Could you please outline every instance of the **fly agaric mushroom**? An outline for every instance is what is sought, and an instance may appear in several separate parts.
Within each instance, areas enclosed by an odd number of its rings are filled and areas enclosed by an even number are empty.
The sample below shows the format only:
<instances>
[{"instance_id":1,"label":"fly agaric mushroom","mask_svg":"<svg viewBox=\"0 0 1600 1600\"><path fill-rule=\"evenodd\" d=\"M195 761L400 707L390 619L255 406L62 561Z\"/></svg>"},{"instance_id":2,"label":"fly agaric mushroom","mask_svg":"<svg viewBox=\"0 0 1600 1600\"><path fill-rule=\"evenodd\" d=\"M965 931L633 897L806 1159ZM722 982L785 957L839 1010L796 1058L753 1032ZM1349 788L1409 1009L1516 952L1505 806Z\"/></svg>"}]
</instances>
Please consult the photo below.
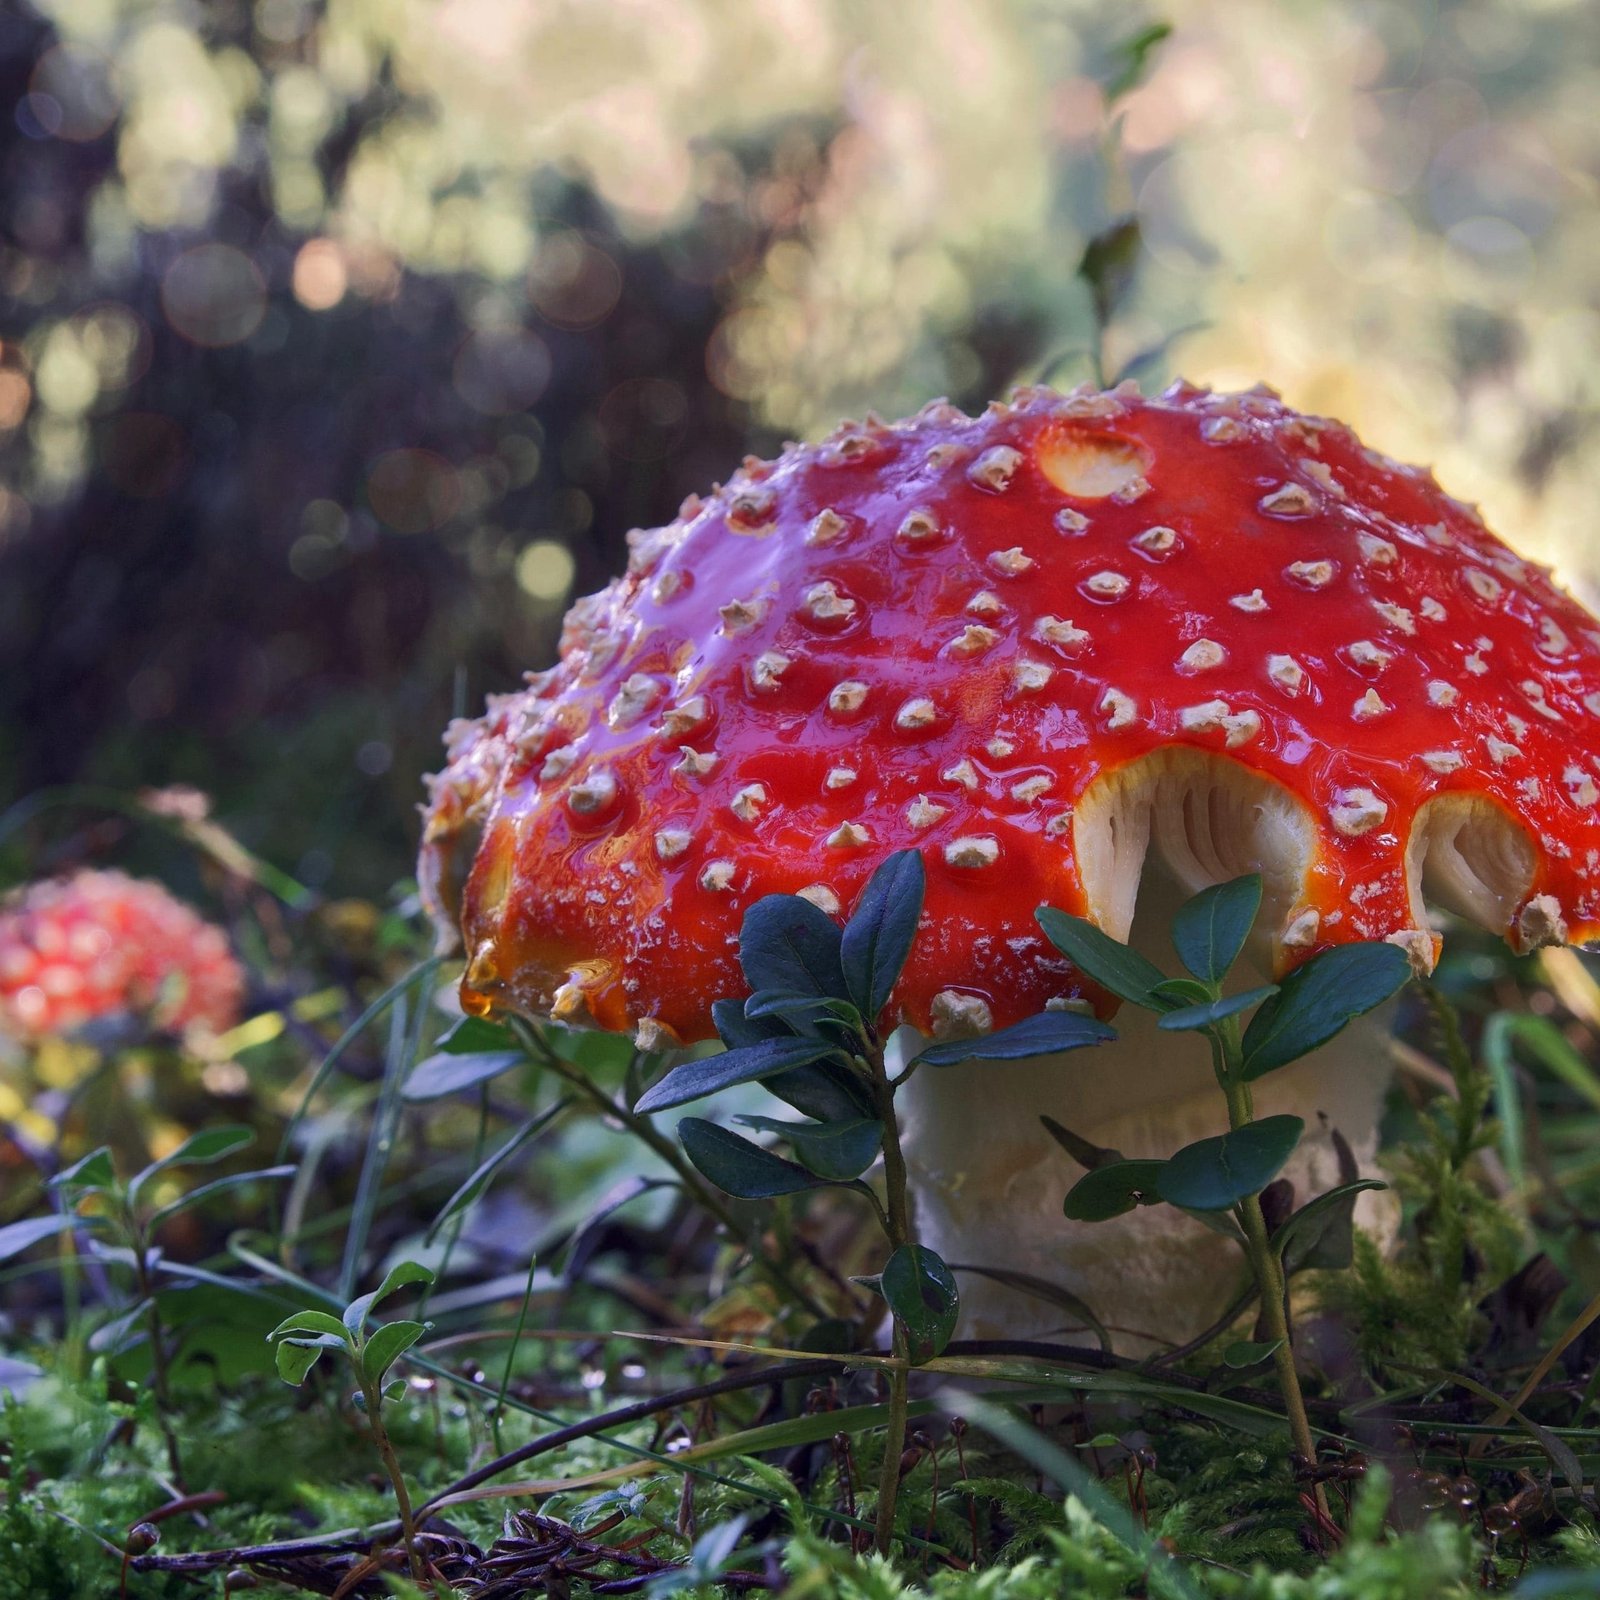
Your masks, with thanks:
<instances>
[{"instance_id":1,"label":"fly agaric mushroom","mask_svg":"<svg viewBox=\"0 0 1600 1600\"><path fill-rule=\"evenodd\" d=\"M27 1040L70 1032L97 1018L118 1013L142 1014L158 1029L182 1032L197 1025L219 1032L237 1020L244 977L221 930L209 924L160 885L113 871L83 870L67 878L37 882L0 904L0 1031Z\"/></svg>"},{"instance_id":2,"label":"fly agaric mushroom","mask_svg":"<svg viewBox=\"0 0 1600 1600\"><path fill-rule=\"evenodd\" d=\"M1293 412L1268 390L1216 395L1180 383L1161 396L1029 388L973 419L940 402L902 423L856 425L743 470L665 528L632 534L628 574L572 608L556 666L453 730L427 813L421 878L443 927L455 930L457 870L473 859L460 899L467 1010L526 1009L670 1043L711 1037L711 1001L741 991L736 942L742 912L764 893L800 893L831 914L849 906L889 851L917 847L928 869L924 922L890 1007L911 1027L942 1037L1002 1027L1053 1004L1108 1003L1041 938L1034 909L1050 903L1162 957L1160 899L1258 870L1265 885L1253 956L1273 976L1338 943L1387 938L1428 971L1440 947L1424 897L1527 948L1593 936L1600 924L1600 637L1593 619L1422 472L1365 449L1346 426ZM1155 1156L1224 1127L1207 1063L1139 1018L1117 1044L1080 1057L922 1072L907 1086L907 1144L923 1238L948 1259L1023 1270L1073 1288L1113 1325L1180 1336L1218 1311L1237 1279L1228 1244L1168 1207L1085 1228L1063 1221L1060 1200L1081 1172L1040 1126L1045 1112L1094 1144ZM1345 1037L1258 1086L1257 1113L1300 1112L1313 1126L1286 1173L1304 1193L1337 1182L1335 1128L1369 1169L1388 1067L1384 1051ZM1060 1316L997 1286L973 1283L963 1298L970 1331L1020 1330Z\"/></svg>"}]
</instances>

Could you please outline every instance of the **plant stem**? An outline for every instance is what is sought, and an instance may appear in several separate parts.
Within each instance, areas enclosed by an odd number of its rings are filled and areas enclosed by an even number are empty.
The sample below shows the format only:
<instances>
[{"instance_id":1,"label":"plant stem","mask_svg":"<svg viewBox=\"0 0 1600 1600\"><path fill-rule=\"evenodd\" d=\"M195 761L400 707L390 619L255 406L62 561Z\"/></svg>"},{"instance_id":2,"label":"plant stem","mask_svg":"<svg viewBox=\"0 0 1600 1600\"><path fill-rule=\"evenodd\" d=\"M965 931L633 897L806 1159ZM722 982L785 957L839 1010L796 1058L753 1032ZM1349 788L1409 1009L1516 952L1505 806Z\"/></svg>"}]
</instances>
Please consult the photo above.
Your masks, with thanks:
<instances>
[{"instance_id":1,"label":"plant stem","mask_svg":"<svg viewBox=\"0 0 1600 1600\"><path fill-rule=\"evenodd\" d=\"M381 1415L382 1394L363 1374L361 1387L372 1437L392 1486L412 1578L419 1587L426 1581L417 1547L415 1523L407 1484Z\"/></svg>"},{"instance_id":2,"label":"plant stem","mask_svg":"<svg viewBox=\"0 0 1600 1600\"><path fill-rule=\"evenodd\" d=\"M154 1286L148 1270L147 1253L150 1245L141 1229L129 1223L135 1266L137 1293L147 1305L145 1320L151 1352L151 1378L159 1428L163 1437L171 1475L180 1492L185 1487L179 1442L171 1415L171 1394L164 1327L158 1309Z\"/></svg>"},{"instance_id":3,"label":"plant stem","mask_svg":"<svg viewBox=\"0 0 1600 1600\"><path fill-rule=\"evenodd\" d=\"M877 1553L888 1557L893 1543L901 1461L906 1437L909 1381L909 1343L897 1318L893 1327L892 1348L897 1363L889 1369L889 1410L879 1482L875 1527ZM907 1176L894 1105L894 1087L888 1079L881 1051L874 1051L869 1063L876 1111L882 1124L887 1230L892 1251L914 1240L907 1190Z\"/></svg>"},{"instance_id":4,"label":"plant stem","mask_svg":"<svg viewBox=\"0 0 1600 1600\"><path fill-rule=\"evenodd\" d=\"M545 1067L583 1095L604 1114L616 1119L673 1169L686 1191L730 1233L744 1244L755 1267L779 1293L820 1321L830 1314L802 1287L782 1263L770 1259L753 1231L743 1226L718 1194L707 1186L674 1141L664 1135L647 1119L633 1113L551 1049L537 1031L515 1017L508 1023L521 1042Z\"/></svg>"},{"instance_id":5,"label":"plant stem","mask_svg":"<svg viewBox=\"0 0 1600 1600\"><path fill-rule=\"evenodd\" d=\"M1268 1339L1275 1342L1273 1361L1287 1416L1294 1451L1309 1467L1316 1464L1316 1448L1296 1370L1287 1311L1286 1285L1280 1260L1273 1249L1258 1194L1247 1195L1238 1205L1238 1215L1245 1235L1247 1255L1260 1292L1261 1317ZM1224 1067L1218 1072L1227 1098L1230 1127L1237 1130L1251 1123L1253 1110L1249 1086L1239 1078L1238 1030L1236 1022L1223 1041ZM1316 1481L1311 1488L1320 1519L1330 1518L1325 1486Z\"/></svg>"}]
</instances>

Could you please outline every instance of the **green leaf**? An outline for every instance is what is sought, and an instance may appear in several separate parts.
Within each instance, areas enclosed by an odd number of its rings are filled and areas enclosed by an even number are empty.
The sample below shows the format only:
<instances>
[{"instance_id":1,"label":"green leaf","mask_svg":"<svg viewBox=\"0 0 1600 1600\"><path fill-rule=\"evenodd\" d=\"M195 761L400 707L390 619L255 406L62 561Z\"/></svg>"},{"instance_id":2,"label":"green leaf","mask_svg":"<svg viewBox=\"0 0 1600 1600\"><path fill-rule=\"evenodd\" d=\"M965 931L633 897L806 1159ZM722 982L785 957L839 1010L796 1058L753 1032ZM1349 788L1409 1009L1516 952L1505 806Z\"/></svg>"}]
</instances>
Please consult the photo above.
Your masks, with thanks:
<instances>
[{"instance_id":1,"label":"green leaf","mask_svg":"<svg viewBox=\"0 0 1600 1600\"><path fill-rule=\"evenodd\" d=\"M1112 1348L1110 1335L1088 1304L1075 1294L1059 1285L1031 1274L1014 1270L960 1263L952 1263L952 1270L982 1276L1059 1309L1074 1321L1092 1331L1101 1349L1109 1354Z\"/></svg>"},{"instance_id":2,"label":"green leaf","mask_svg":"<svg viewBox=\"0 0 1600 1600\"><path fill-rule=\"evenodd\" d=\"M1151 993L1165 978L1158 968L1125 945L1116 942L1089 921L1046 906L1037 909L1035 916L1050 942L1071 960L1081 973L1116 996L1150 1010L1161 1011L1168 1008Z\"/></svg>"},{"instance_id":3,"label":"green leaf","mask_svg":"<svg viewBox=\"0 0 1600 1600\"><path fill-rule=\"evenodd\" d=\"M401 1320L384 1324L373 1331L362 1352L362 1369L367 1379L374 1387L381 1388L390 1368L398 1357L415 1344L432 1328L433 1324L416 1321Z\"/></svg>"},{"instance_id":4,"label":"green leaf","mask_svg":"<svg viewBox=\"0 0 1600 1600\"><path fill-rule=\"evenodd\" d=\"M56 1236L79 1225L84 1220L72 1215L52 1215L15 1222L0 1229L0 1262L10 1259L45 1239Z\"/></svg>"},{"instance_id":5,"label":"green leaf","mask_svg":"<svg viewBox=\"0 0 1600 1600\"><path fill-rule=\"evenodd\" d=\"M1167 1031L1194 1031L1208 1028L1229 1017L1254 1007L1279 992L1278 985L1267 985L1197 1005L1187 1006L1163 1015L1158 1022L1158 1027Z\"/></svg>"},{"instance_id":6,"label":"green leaf","mask_svg":"<svg viewBox=\"0 0 1600 1600\"><path fill-rule=\"evenodd\" d=\"M188 1209L217 1194L260 1181L277 1181L292 1178L299 1168L291 1164L222 1176L187 1192L165 1206L157 1209L149 1218L146 1227L152 1230L172 1216Z\"/></svg>"},{"instance_id":7,"label":"green leaf","mask_svg":"<svg viewBox=\"0 0 1600 1600\"><path fill-rule=\"evenodd\" d=\"M1158 1204L1162 1198L1158 1192L1159 1179L1165 1162L1153 1159L1115 1160L1092 1169L1074 1185L1065 1198L1064 1215L1071 1220L1088 1222L1107 1220L1133 1210L1136 1206Z\"/></svg>"},{"instance_id":8,"label":"green leaf","mask_svg":"<svg viewBox=\"0 0 1600 1600\"><path fill-rule=\"evenodd\" d=\"M879 1290L906 1334L912 1362L920 1364L941 1354L953 1335L959 1311L959 1294L956 1280L945 1262L928 1247L907 1243L896 1248L885 1265L879 1281Z\"/></svg>"},{"instance_id":9,"label":"green leaf","mask_svg":"<svg viewBox=\"0 0 1600 1600\"><path fill-rule=\"evenodd\" d=\"M297 1312L286 1318L266 1336L268 1342L273 1342L292 1334L304 1334L331 1335L342 1344L347 1342L346 1331L340 1320L329 1313L312 1309Z\"/></svg>"},{"instance_id":10,"label":"green leaf","mask_svg":"<svg viewBox=\"0 0 1600 1600\"><path fill-rule=\"evenodd\" d=\"M744 1002L732 999L722 999L712 1003L713 1023L724 1047L729 1050L743 1048L777 1037L792 1037L793 1031L781 1017L746 1018Z\"/></svg>"},{"instance_id":11,"label":"green leaf","mask_svg":"<svg viewBox=\"0 0 1600 1600\"><path fill-rule=\"evenodd\" d=\"M796 895L775 894L762 897L745 913L739 936L739 958L746 981L753 991L772 990L849 999L840 962L841 928L814 904Z\"/></svg>"},{"instance_id":12,"label":"green leaf","mask_svg":"<svg viewBox=\"0 0 1600 1600\"><path fill-rule=\"evenodd\" d=\"M858 1177L874 1163L882 1147L883 1123L876 1119L864 1118L818 1124L788 1122L766 1116L746 1115L736 1119L757 1130L778 1135L788 1142L802 1165L817 1176L833 1182L847 1182Z\"/></svg>"},{"instance_id":13,"label":"green leaf","mask_svg":"<svg viewBox=\"0 0 1600 1600\"><path fill-rule=\"evenodd\" d=\"M1279 990L1252 1019L1243 1039L1243 1079L1250 1082L1302 1057L1337 1035L1351 1019L1379 1006L1399 990L1412 975L1409 959L1399 947L1381 941L1339 946L1312 959L1284 978Z\"/></svg>"},{"instance_id":14,"label":"green leaf","mask_svg":"<svg viewBox=\"0 0 1600 1600\"><path fill-rule=\"evenodd\" d=\"M276 1345L274 1353L275 1365L280 1378L294 1386L301 1386L326 1349L342 1348L342 1342L329 1334L306 1339L285 1339Z\"/></svg>"},{"instance_id":15,"label":"green leaf","mask_svg":"<svg viewBox=\"0 0 1600 1600\"><path fill-rule=\"evenodd\" d=\"M1313 1198L1283 1221L1270 1240L1273 1249L1284 1262L1286 1273L1319 1268L1342 1268L1350 1265L1353 1255L1353 1209L1360 1192L1385 1190L1389 1185L1375 1179L1362 1179L1337 1186Z\"/></svg>"},{"instance_id":16,"label":"green leaf","mask_svg":"<svg viewBox=\"0 0 1600 1600\"><path fill-rule=\"evenodd\" d=\"M1258 1365L1270 1359L1282 1344L1283 1340L1279 1339L1268 1342L1237 1341L1228 1345L1221 1354L1224 1364L1230 1368L1239 1369Z\"/></svg>"},{"instance_id":17,"label":"green leaf","mask_svg":"<svg viewBox=\"0 0 1600 1600\"><path fill-rule=\"evenodd\" d=\"M376 1291L353 1300L343 1313L343 1325L351 1334L359 1335L372 1309L398 1289L413 1284L431 1285L434 1281L434 1272L416 1262L402 1261L390 1270Z\"/></svg>"},{"instance_id":18,"label":"green leaf","mask_svg":"<svg viewBox=\"0 0 1600 1600\"><path fill-rule=\"evenodd\" d=\"M1145 75L1151 54L1174 31L1168 23L1156 23L1145 26L1117 45L1113 51L1114 68L1105 82L1104 94L1108 105L1137 86Z\"/></svg>"},{"instance_id":19,"label":"green leaf","mask_svg":"<svg viewBox=\"0 0 1600 1600\"><path fill-rule=\"evenodd\" d=\"M1287 1162L1305 1127L1302 1119L1292 1116L1272 1116L1245 1125L1228 1133L1185 1146L1165 1162L1157 1184L1161 1198L1174 1205L1198 1211L1223 1211L1265 1188Z\"/></svg>"},{"instance_id":20,"label":"green leaf","mask_svg":"<svg viewBox=\"0 0 1600 1600\"><path fill-rule=\"evenodd\" d=\"M828 1181L732 1132L704 1119L689 1117L679 1121L677 1133L688 1157L699 1172L722 1191L740 1199L768 1199L828 1186Z\"/></svg>"},{"instance_id":21,"label":"green leaf","mask_svg":"<svg viewBox=\"0 0 1600 1600\"><path fill-rule=\"evenodd\" d=\"M145 1187L157 1176L167 1170L178 1166L212 1164L255 1142L255 1130L242 1125L224 1125L195 1133L179 1145L172 1153L149 1165L133 1177L128 1186L128 1204L131 1209L136 1206Z\"/></svg>"},{"instance_id":22,"label":"green leaf","mask_svg":"<svg viewBox=\"0 0 1600 1600\"><path fill-rule=\"evenodd\" d=\"M745 1017L758 1022L772 1016L781 1018L800 1034L817 1036L821 1025L828 1024L858 1033L863 1029L860 1015L850 1002L822 996L798 994L786 991L762 990L751 995L745 1004Z\"/></svg>"},{"instance_id":23,"label":"green leaf","mask_svg":"<svg viewBox=\"0 0 1600 1600\"><path fill-rule=\"evenodd\" d=\"M112 1186L116 1180L110 1148L100 1147L89 1153L72 1165L50 1179L47 1186L51 1188L75 1187L85 1189L103 1189Z\"/></svg>"},{"instance_id":24,"label":"green leaf","mask_svg":"<svg viewBox=\"0 0 1600 1600\"><path fill-rule=\"evenodd\" d=\"M841 961L848 994L869 1024L874 1022L887 1003L915 941L924 901L926 872L919 850L896 850L875 870L842 933Z\"/></svg>"},{"instance_id":25,"label":"green leaf","mask_svg":"<svg viewBox=\"0 0 1600 1600\"><path fill-rule=\"evenodd\" d=\"M952 1066L973 1060L1004 1061L1026 1059L1112 1041L1117 1037L1114 1028L1093 1018L1073 1011L1041 1012L1005 1029L972 1038L953 1040L930 1046L916 1058L920 1064L938 1067Z\"/></svg>"},{"instance_id":26,"label":"green leaf","mask_svg":"<svg viewBox=\"0 0 1600 1600\"><path fill-rule=\"evenodd\" d=\"M1220 983L1241 953L1260 908L1263 886L1261 874L1255 873L1208 888L1186 902L1175 914L1171 930L1172 943L1185 967L1196 978L1208 984Z\"/></svg>"},{"instance_id":27,"label":"green leaf","mask_svg":"<svg viewBox=\"0 0 1600 1600\"><path fill-rule=\"evenodd\" d=\"M1139 259L1141 244L1141 230L1138 218L1130 216L1113 223L1090 240L1078 264L1076 275L1086 283L1091 294L1097 326L1103 329L1109 324L1132 285Z\"/></svg>"},{"instance_id":28,"label":"green leaf","mask_svg":"<svg viewBox=\"0 0 1600 1600\"><path fill-rule=\"evenodd\" d=\"M516 1036L506 1024L493 1022L483 1018L467 1016L461 1018L438 1040L437 1049L444 1054L474 1055L519 1049Z\"/></svg>"},{"instance_id":29,"label":"green leaf","mask_svg":"<svg viewBox=\"0 0 1600 1600\"><path fill-rule=\"evenodd\" d=\"M822 1122L858 1120L870 1116L873 1110L870 1094L858 1073L841 1059L829 1058L811 1064L793 1068L763 1079L763 1086L766 1091L806 1116Z\"/></svg>"},{"instance_id":30,"label":"green leaf","mask_svg":"<svg viewBox=\"0 0 1600 1600\"><path fill-rule=\"evenodd\" d=\"M1125 1160L1122 1152L1108 1147L1096 1146L1046 1114L1041 1114L1039 1120L1047 1132L1079 1165L1091 1170Z\"/></svg>"},{"instance_id":31,"label":"green leaf","mask_svg":"<svg viewBox=\"0 0 1600 1600\"><path fill-rule=\"evenodd\" d=\"M528 1058L519 1048L480 1053L437 1052L420 1061L412 1070L402 1090L402 1098L409 1103L434 1101L473 1088L516 1067Z\"/></svg>"},{"instance_id":32,"label":"green leaf","mask_svg":"<svg viewBox=\"0 0 1600 1600\"><path fill-rule=\"evenodd\" d=\"M431 1243L440 1228L479 1198L504 1164L531 1139L546 1127L572 1103L569 1099L562 1099L543 1112L524 1122L494 1151L482 1160L474 1170L459 1186L430 1224L424 1243Z\"/></svg>"},{"instance_id":33,"label":"green leaf","mask_svg":"<svg viewBox=\"0 0 1600 1600\"><path fill-rule=\"evenodd\" d=\"M1158 1000L1167 1003L1162 1009L1170 1009L1174 1007L1207 1004L1215 997L1212 986L1188 977L1166 978L1152 989L1152 995Z\"/></svg>"},{"instance_id":34,"label":"green leaf","mask_svg":"<svg viewBox=\"0 0 1600 1600\"><path fill-rule=\"evenodd\" d=\"M670 1070L638 1100L634 1109L641 1114L681 1105L734 1085L756 1081L839 1054L837 1045L825 1040L789 1037L768 1040L718 1055L686 1061Z\"/></svg>"}]
</instances>

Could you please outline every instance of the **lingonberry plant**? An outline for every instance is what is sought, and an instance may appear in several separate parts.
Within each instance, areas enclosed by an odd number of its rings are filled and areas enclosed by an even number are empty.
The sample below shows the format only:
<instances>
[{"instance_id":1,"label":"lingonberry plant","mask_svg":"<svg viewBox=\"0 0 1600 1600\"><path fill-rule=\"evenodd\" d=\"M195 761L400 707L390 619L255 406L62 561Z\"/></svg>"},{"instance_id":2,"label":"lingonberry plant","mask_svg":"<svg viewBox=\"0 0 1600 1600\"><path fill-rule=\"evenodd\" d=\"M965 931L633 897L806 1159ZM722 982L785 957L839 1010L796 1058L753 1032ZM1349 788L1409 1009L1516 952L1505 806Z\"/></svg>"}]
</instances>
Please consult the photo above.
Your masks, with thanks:
<instances>
[{"instance_id":1,"label":"lingonberry plant","mask_svg":"<svg viewBox=\"0 0 1600 1600\"><path fill-rule=\"evenodd\" d=\"M357 1297L344 1308L341 1317L318 1309L304 1309L283 1320L267 1337L274 1346L278 1374L287 1382L299 1387L328 1350L343 1355L356 1380L355 1403L366 1415L374 1444L392 1488L412 1578L419 1586L424 1580L424 1568L416 1542L416 1531L408 1485L382 1417L383 1402L398 1398L405 1390L405 1380L388 1378L395 1361L424 1336L433 1324L415 1320L399 1320L367 1328L368 1320L375 1307L395 1291L412 1284L432 1285L435 1274L419 1264L403 1261L390 1270L376 1291Z\"/></svg>"},{"instance_id":2,"label":"lingonberry plant","mask_svg":"<svg viewBox=\"0 0 1600 1600\"><path fill-rule=\"evenodd\" d=\"M1070 1191L1063 1206L1068 1219L1090 1222L1108 1219L1143 1205L1169 1204L1236 1231L1260 1295L1263 1342L1242 1352L1245 1359L1274 1363L1296 1452L1306 1462L1315 1461L1315 1449L1290 1345L1283 1253L1292 1238L1321 1213L1351 1201L1360 1190L1384 1187L1370 1178L1346 1184L1317 1197L1270 1234L1260 1196L1286 1164L1305 1129L1302 1118L1288 1115L1253 1117L1251 1084L1320 1048L1354 1019L1390 999L1412 975L1407 955L1393 943L1366 942L1334 947L1294 970L1283 981L1224 995L1224 984L1243 951L1262 903L1262 877L1252 874L1206 889L1179 908L1171 928L1172 943L1189 977L1169 978L1145 958L1085 920L1045 906L1036 915L1048 938L1082 973L1123 1001L1158 1014L1162 1031L1201 1033L1210 1047L1215 1078L1226 1100L1230 1132L1190 1144L1164 1158L1125 1159L1119 1152L1094 1148L1068 1131L1046 1124L1089 1171Z\"/></svg>"},{"instance_id":3,"label":"lingonberry plant","mask_svg":"<svg viewBox=\"0 0 1600 1600\"><path fill-rule=\"evenodd\" d=\"M705 1118L684 1117L678 1135L692 1164L711 1184L740 1199L765 1199L833 1186L855 1191L869 1203L890 1247L880 1274L870 1282L892 1312L895 1363L890 1369L889 1418L876 1511L877 1548L886 1552L892 1540L907 1409L909 1367L939 1355L953 1335L960 1307L955 1277L946 1262L916 1239L894 1096L919 1069L1050 1055L1109 1040L1113 1030L1091 1017L1071 1012L1045 1012L987 1036L931 1044L895 1071L886 1058L885 1008L915 940L924 898L924 868L919 852L904 849L889 856L874 874L843 927L805 897L769 895L752 904L741 925L739 952L749 998L720 1000L712 1011L725 1053L675 1065L636 1102L642 1114L680 1106L735 1085L757 1082L807 1120L796 1122L752 1114L739 1120L788 1144L793 1160ZM882 1157L883 1197L862 1176Z\"/></svg>"}]
</instances>

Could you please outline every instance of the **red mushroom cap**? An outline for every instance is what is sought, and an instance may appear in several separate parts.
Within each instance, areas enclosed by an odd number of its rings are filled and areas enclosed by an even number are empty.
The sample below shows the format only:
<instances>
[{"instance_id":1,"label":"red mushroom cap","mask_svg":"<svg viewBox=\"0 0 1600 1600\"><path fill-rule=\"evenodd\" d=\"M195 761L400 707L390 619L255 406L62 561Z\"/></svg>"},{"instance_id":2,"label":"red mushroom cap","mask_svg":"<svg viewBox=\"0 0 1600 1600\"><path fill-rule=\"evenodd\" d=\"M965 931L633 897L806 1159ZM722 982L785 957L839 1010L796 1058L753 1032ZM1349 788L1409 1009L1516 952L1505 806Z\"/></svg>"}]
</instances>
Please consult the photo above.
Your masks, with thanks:
<instances>
[{"instance_id":1,"label":"red mushroom cap","mask_svg":"<svg viewBox=\"0 0 1600 1600\"><path fill-rule=\"evenodd\" d=\"M442 916L454 857L477 836L461 908L468 1008L549 1010L616 1029L651 1023L685 1040L709 1035L711 1001L742 990L735 945L742 912L763 893L802 892L830 912L849 905L887 852L915 846L929 870L924 929L894 997L904 1019L935 1031L963 1021L1000 1026L1084 988L1038 933L1033 911L1047 901L1125 935L1147 834L1198 884L1265 865L1269 954L1280 969L1335 942L1394 937L1427 967L1437 951L1420 899L1425 870L1445 901L1526 946L1593 935L1600 917L1600 636L1594 619L1421 472L1365 449L1346 426L1294 413L1266 389L1220 396L1179 384L1162 396L1028 389L974 419L938 402L903 423L851 425L769 463L756 460L665 528L634 534L628 573L571 609L557 666L453 730L427 813L421 875Z\"/></svg>"},{"instance_id":2,"label":"red mushroom cap","mask_svg":"<svg viewBox=\"0 0 1600 1600\"><path fill-rule=\"evenodd\" d=\"M64 879L35 882L0 905L0 1030L26 1039L68 1032L97 1017L125 1011L145 1015L158 1027L179 1032L198 1024L220 1032L237 1020L244 978L223 933L156 883L133 879L119 872L85 870Z\"/></svg>"}]
</instances>

